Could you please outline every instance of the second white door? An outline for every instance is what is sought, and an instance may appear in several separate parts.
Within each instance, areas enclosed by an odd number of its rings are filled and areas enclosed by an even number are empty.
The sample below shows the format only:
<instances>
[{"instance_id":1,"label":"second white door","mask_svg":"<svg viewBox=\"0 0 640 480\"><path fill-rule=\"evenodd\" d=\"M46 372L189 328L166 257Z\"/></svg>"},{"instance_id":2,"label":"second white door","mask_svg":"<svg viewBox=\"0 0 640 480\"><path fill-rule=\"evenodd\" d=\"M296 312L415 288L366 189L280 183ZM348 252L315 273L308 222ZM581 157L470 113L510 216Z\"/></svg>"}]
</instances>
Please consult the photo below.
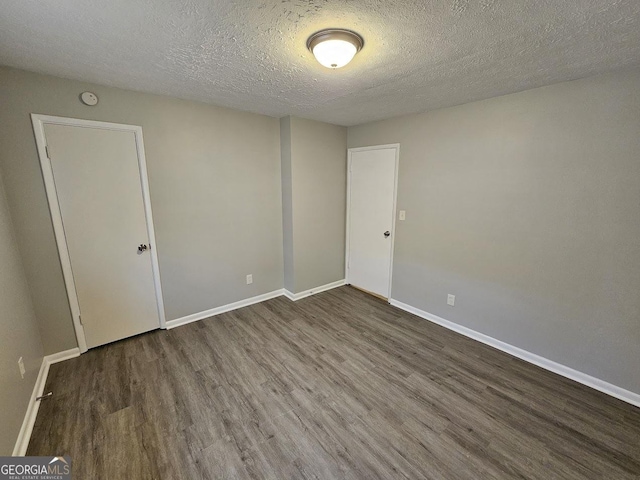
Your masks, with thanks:
<instances>
[{"instance_id":1,"label":"second white door","mask_svg":"<svg viewBox=\"0 0 640 480\"><path fill-rule=\"evenodd\" d=\"M360 149L350 149L349 154L348 216L347 273L347 283L385 298L390 297L391 268L393 245L398 147L394 145Z\"/></svg>"},{"instance_id":2,"label":"second white door","mask_svg":"<svg viewBox=\"0 0 640 480\"><path fill-rule=\"evenodd\" d=\"M156 245L150 245L146 219L135 133L128 131L44 123L44 130L67 249L87 347L91 348L154 329L159 328L159 314L150 249Z\"/></svg>"}]
</instances>

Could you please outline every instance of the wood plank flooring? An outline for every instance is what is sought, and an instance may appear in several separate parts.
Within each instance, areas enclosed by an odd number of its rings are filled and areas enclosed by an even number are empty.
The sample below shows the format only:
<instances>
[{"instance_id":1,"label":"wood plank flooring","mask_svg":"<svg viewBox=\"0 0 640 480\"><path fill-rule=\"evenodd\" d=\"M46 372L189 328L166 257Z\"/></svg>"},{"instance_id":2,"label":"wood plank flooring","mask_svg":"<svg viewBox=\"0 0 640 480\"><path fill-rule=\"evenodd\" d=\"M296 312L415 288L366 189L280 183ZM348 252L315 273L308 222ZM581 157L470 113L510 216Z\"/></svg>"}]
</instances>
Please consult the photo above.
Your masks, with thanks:
<instances>
[{"instance_id":1,"label":"wood plank flooring","mask_svg":"<svg viewBox=\"0 0 640 480\"><path fill-rule=\"evenodd\" d=\"M28 450L29 455L71 455L75 479L173 479L266 478L373 479L377 478L448 479L640 479L640 409L538 368L404 312L352 288L342 287L294 303L282 297L167 331L157 331L89 351L81 357L51 366L46 389L55 395L42 403Z\"/></svg>"}]
</instances>

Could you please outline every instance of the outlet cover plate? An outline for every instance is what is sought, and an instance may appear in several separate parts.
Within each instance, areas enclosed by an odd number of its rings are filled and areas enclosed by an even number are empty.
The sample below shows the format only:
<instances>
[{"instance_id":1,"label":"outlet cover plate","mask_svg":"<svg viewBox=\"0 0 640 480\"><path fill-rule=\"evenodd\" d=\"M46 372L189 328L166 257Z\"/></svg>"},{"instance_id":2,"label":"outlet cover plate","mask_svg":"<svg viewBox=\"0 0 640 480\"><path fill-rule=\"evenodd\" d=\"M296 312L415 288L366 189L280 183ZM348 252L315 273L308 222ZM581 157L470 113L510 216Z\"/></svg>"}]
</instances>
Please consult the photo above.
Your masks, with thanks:
<instances>
[{"instance_id":1,"label":"outlet cover plate","mask_svg":"<svg viewBox=\"0 0 640 480\"><path fill-rule=\"evenodd\" d=\"M20 373L22 378L24 378L26 372L23 359L21 356L18 360L18 364Z\"/></svg>"}]
</instances>

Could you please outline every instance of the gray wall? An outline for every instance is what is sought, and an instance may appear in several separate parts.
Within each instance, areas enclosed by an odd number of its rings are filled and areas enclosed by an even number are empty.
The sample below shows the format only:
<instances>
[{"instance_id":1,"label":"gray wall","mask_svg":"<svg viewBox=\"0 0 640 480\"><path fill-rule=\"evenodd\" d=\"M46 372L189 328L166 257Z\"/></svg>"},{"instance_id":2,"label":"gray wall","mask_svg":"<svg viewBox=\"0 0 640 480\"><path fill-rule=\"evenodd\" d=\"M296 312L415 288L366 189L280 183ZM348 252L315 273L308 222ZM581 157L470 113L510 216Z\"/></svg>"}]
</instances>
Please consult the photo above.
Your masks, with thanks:
<instances>
[{"instance_id":1,"label":"gray wall","mask_svg":"<svg viewBox=\"0 0 640 480\"><path fill-rule=\"evenodd\" d=\"M640 69L550 86L466 105L349 128L348 147L353 147L400 142L398 209L407 210L406 222L397 222L392 298L640 394ZM447 293L456 294L456 307L446 306Z\"/></svg>"},{"instance_id":2,"label":"gray wall","mask_svg":"<svg viewBox=\"0 0 640 480\"><path fill-rule=\"evenodd\" d=\"M280 119L281 159L281 169L283 224L284 278L284 288L291 292L295 291L293 231L293 224L292 169L291 146L291 117L287 116Z\"/></svg>"},{"instance_id":3,"label":"gray wall","mask_svg":"<svg viewBox=\"0 0 640 480\"><path fill-rule=\"evenodd\" d=\"M285 288L294 294L336 281L344 279L346 190L346 158L347 128L297 117L287 117L281 120L281 137L284 143L281 147L282 154L285 255Z\"/></svg>"},{"instance_id":4,"label":"gray wall","mask_svg":"<svg viewBox=\"0 0 640 480\"><path fill-rule=\"evenodd\" d=\"M162 282L167 321L281 288L283 283L282 222L279 119L191 102L93 85L0 67L0 167L5 177L7 195L43 341L46 354L73 348L76 343L29 115L37 113L139 125L143 128ZM86 89L97 93L101 100L96 107L86 107L79 102L78 95ZM246 286L245 275L253 273L254 283Z\"/></svg>"},{"instance_id":5,"label":"gray wall","mask_svg":"<svg viewBox=\"0 0 640 480\"><path fill-rule=\"evenodd\" d=\"M0 176L0 304L2 308L0 315L0 384L0 455L11 455L29 402L43 357L43 349L19 252L6 200L2 178ZM19 357L23 357L26 370L25 379L21 378L17 362Z\"/></svg>"}]
</instances>

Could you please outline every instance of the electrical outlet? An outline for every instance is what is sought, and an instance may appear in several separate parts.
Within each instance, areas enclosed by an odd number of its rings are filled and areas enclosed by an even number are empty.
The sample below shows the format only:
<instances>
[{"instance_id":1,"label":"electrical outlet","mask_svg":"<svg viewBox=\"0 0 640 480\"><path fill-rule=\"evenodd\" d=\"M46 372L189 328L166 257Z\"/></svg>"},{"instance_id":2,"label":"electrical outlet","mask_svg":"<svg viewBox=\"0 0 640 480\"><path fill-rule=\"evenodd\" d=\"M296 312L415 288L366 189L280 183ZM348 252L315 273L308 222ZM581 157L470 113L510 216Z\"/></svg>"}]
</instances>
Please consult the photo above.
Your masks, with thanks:
<instances>
[{"instance_id":1,"label":"electrical outlet","mask_svg":"<svg viewBox=\"0 0 640 480\"><path fill-rule=\"evenodd\" d=\"M21 356L18 360L18 364L20 373L22 378L24 378L25 372L26 372L24 364L23 359Z\"/></svg>"},{"instance_id":2,"label":"electrical outlet","mask_svg":"<svg viewBox=\"0 0 640 480\"><path fill-rule=\"evenodd\" d=\"M253 279L252 274L250 274L246 276L246 282L247 286L248 284L252 284L253 283Z\"/></svg>"},{"instance_id":3,"label":"electrical outlet","mask_svg":"<svg viewBox=\"0 0 640 480\"><path fill-rule=\"evenodd\" d=\"M406 218L406 211L402 210L400 210L399 213L399 219L400 221L404 221Z\"/></svg>"},{"instance_id":4,"label":"electrical outlet","mask_svg":"<svg viewBox=\"0 0 640 480\"><path fill-rule=\"evenodd\" d=\"M449 294L448 295L447 300L447 304L450 306L454 306L455 302L455 295Z\"/></svg>"}]
</instances>

